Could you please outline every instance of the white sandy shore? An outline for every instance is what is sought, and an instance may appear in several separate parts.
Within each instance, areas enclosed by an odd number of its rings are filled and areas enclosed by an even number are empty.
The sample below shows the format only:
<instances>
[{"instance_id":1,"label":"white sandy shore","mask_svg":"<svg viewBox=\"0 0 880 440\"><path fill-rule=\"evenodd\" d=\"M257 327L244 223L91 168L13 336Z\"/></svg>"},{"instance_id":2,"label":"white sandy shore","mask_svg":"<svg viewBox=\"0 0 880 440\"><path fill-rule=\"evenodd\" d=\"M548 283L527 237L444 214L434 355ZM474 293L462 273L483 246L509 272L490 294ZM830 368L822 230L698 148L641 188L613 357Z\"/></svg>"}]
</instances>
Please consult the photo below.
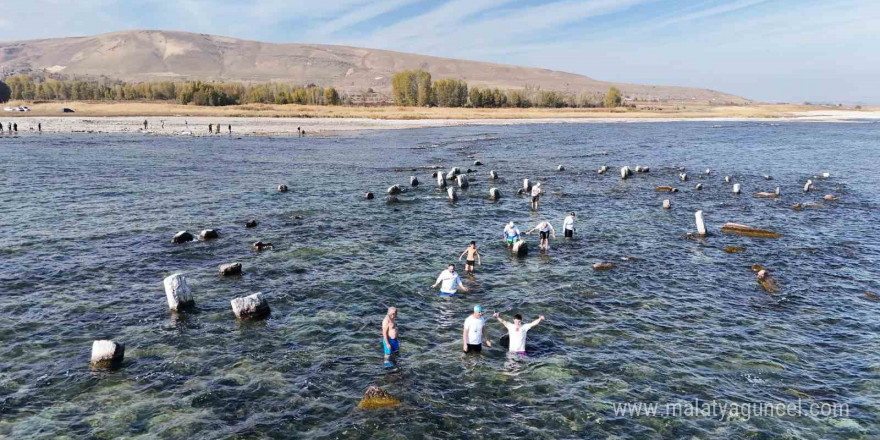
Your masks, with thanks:
<instances>
[{"instance_id":1,"label":"white sandy shore","mask_svg":"<svg viewBox=\"0 0 880 440\"><path fill-rule=\"evenodd\" d=\"M161 135L179 135L208 136L208 124L221 124L220 135L228 135L228 129L231 124L233 135L296 135L300 126L308 136L358 130L376 130L437 127L487 125L508 125L562 123L621 123L699 121L720 123L748 121L759 122L790 122L805 121L819 122L880 121L880 112L829 110L800 112L791 117L763 118L637 118L630 117L610 118L558 118L536 119L438 119L396 120L353 118L270 118L248 117L184 117L180 116L160 117L17 117L4 121L4 131L10 122L17 123L20 132L36 131L39 123L43 132L54 133L143 133ZM148 130L142 129L145 118L148 122Z\"/></svg>"}]
</instances>

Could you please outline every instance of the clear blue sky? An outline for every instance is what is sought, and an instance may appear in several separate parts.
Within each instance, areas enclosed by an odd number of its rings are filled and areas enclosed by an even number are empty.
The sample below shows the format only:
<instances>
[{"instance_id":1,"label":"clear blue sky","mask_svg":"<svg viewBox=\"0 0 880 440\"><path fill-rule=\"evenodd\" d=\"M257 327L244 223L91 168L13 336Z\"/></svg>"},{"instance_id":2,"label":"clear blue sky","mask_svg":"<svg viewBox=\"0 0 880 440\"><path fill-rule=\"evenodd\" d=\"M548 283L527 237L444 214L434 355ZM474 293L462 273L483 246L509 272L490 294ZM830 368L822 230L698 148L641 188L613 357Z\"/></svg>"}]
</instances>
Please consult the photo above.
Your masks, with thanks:
<instances>
[{"instance_id":1,"label":"clear blue sky","mask_svg":"<svg viewBox=\"0 0 880 440\"><path fill-rule=\"evenodd\" d=\"M458 0L436 1L404 0L342 0L338 1L288 0L74 0L29 0L5 2L0 20L0 39L9 40L87 35L127 29L181 30L273 42L305 42L351 45L474 60L533 66L584 74L597 79L639 83L706 87L764 101L869 103L880 104L880 0L596 0L576 1Z\"/></svg>"}]
</instances>

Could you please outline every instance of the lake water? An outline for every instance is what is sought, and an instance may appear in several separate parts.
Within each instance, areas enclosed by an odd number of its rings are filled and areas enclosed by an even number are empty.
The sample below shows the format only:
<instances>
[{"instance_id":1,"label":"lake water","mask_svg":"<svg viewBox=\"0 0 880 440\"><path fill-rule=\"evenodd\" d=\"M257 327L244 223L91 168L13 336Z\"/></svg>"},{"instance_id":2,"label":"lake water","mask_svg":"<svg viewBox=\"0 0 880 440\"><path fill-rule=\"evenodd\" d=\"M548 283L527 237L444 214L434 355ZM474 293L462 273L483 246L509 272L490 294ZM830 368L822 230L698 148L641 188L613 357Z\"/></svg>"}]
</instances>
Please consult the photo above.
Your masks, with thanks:
<instances>
[{"instance_id":1,"label":"lake water","mask_svg":"<svg viewBox=\"0 0 880 440\"><path fill-rule=\"evenodd\" d=\"M880 427L880 301L866 292L880 293L880 123L846 123L681 122L491 126L363 132L323 138L185 138L136 135L32 135L0 140L0 438L166 438L170 439L347 438L878 438ZM529 333L527 357L510 357L500 348L485 348L479 357L461 352L461 325L475 303L505 316L547 317ZM684 404L695 400L721 404L802 403L802 415L638 416L615 414L615 405L629 403ZM430 285L473 239L484 257L474 278L465 277L470 293L442 298ZM514 259L502 243L503 224L513 219L523 232L546 218L560 233L548 255L537 254L537 234L527 237L533 253ZM396 171L434 165L475 169L470 186L453 206L436 187L430 170ZM169 313L161 280L182 271L193 291L197 309L181 315ZM390 368L384 364L380 345L382 317L390 304L398 307L402 353ZM114 371L88 368L92 340L110 338L126 344L125 364ZM269 319L237 323L229 299L262 291L273 309ZM355 408L368 385L378 385L403 402L394 409L366 411ZM718 228L727 221L774 229L782 238L758 239L722 234ZM524 177L543 182L547 192L537 213L528 211L528 199L514 196ZM173 245L170 238L179 230L219 229L219 240ZM751 264L768 267L782 289L773 296L759 288ZM561 220L570 210L578 213L576 240L562 243ZM710 235L702 240L687 239L697 210L703 210ZM847 405L847 415L826 417L808 414L811 405ZM241 278L220 278L218 265L235 261L244 263ZM398 182L406 189L397 204L385 204L385 189ZM617 170L622 165L651 167L623 182ZM803 194L804 181L824 171L832 177L815 181L818 191ZM781 199L754 199L751 193L778 188ZM276 249L255 254L250 245L257 240L272 242ZM503 327L490 319L489 335L497 343ZM615 262L613 271L593 271L593 262ZM794 211L796 202L818 202L824 207ZM676 185L678 194L655 193L656 185ZM742 195L734 196L725 174L742 185ZM503 192L497 203L487 198L491 185ZM725 254L728 245L744 246L744 253ZM418 176L423 185L409 189L409 175ZM677 180L680 166L687 167L688 182ZM489 169L499 172L500 181L489 182ZM250 217L259 220L258 228L244 228ZM671 199L672 210L661 209L662 199ZM830 192L840 201L821 201Z\"/></svg>"}]
</instances>

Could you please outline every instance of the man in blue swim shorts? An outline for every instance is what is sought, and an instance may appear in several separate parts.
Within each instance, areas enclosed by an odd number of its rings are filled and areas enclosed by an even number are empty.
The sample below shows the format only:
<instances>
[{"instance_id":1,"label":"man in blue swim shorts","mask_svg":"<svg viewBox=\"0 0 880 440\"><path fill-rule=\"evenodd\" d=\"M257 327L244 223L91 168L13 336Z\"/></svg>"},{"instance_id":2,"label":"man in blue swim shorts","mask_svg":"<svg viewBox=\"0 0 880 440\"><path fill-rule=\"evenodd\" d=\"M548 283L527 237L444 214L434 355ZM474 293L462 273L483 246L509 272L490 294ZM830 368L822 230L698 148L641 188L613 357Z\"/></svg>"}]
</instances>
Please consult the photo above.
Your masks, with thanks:
<instances>
[{"instance_id":1,"label":"man in blue swim shorts","mask_svg":"<svg viewBox=\"0 0 880 440\"><path fill-rule=\"evenodd\" d=\"M389 307L382 324L382 343L385 356L387 357L399 351L398 328L396 322L397 311L396 307Z\"/></svg>"},{"instance_id":2,"label":"man in blue swim shorts","mask_svg":"<svg viewBox=\"0 0 880 440\"><path fill-rule=\"evenodd\" d=\"M441 284L440 294L446 296L454 296L459 289L466 293L468 290L463 284L459 276L455 271L455 264L449 264L447 269L440 273L435 283L430 288L434 288Z\"/></svg>"}]
</instances>

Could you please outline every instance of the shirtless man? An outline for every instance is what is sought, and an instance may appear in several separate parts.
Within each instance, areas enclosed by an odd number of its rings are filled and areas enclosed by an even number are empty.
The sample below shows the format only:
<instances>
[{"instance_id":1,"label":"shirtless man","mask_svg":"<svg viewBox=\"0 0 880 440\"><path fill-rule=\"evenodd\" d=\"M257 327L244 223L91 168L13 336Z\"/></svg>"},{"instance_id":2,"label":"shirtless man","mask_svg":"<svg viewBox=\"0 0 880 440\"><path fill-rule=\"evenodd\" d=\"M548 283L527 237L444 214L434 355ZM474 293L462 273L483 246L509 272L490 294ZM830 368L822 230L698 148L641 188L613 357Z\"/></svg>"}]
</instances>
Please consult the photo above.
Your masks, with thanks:
<instances>
[{"instance_id":1,"label":"shirtless man","mask_svg":"<svg viewBox=\"0 0 880 440\"><path fill-rule=\"evenodd\" d=\"M545 193L541 187L541 183L539 182L533 186L531 193L531 206L532 210L538 210L539 200L540 195Z\"/></svg>"},{"instance_id":2,"label":"shirtless man","mask_svg":"<svg viewBox=\"0 0 880 440\"><path fill-rule=\"evenodd\" d=\"M542 221L537 225L526 233L526 235L529 235L537 229L540 233L540 241L539 248L549 252L549 242L551 234L553 239L555 239L555 230L551 224L546 221Z\"/></svg>"},{"instance_id":3,"label":"shirtless man","mask_svg":"<svg viewBox=\"0 0 880 440\"><path fill-rule=\"evenodd\" d=\"M382 343L385 356L388 357L399 351L398 328L396 321L397 311L396 307L389 307L386 315L383 320L382 327Z\"/></svg>"},{"instance_id":4,"label":"shirtless man","mask_svg":"<svg viewBox=\"0 0 880 440\"><path fill-rule=\"evenodd\" d=\"M469 245L465 250L460 256L458 260L460 261L467 253L467 258L465 266L465 271L473 273L474 267L475 262L481 266L481 255L477 250L475 241L471 241Z\"/></svg>"}]
</instances>

